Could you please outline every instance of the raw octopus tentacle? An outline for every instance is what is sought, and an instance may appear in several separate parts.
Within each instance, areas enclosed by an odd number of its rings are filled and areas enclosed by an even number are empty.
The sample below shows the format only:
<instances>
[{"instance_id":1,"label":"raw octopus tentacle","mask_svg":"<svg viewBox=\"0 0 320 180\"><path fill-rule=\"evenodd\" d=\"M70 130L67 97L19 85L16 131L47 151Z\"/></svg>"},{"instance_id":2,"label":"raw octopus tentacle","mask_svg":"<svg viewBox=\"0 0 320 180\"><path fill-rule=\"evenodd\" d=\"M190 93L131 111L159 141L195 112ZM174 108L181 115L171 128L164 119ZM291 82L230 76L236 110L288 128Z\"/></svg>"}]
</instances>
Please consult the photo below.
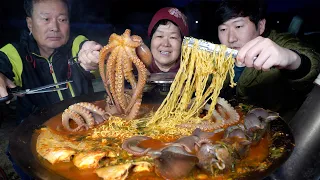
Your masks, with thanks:
<instances>
[{"instance_id":1,"label":"raw octopus tentacle","mask_svg":"<svg viewBox=\"0 0 320 180\"><path fill-rule=\"evenodd\" d=\"M219 129L224 127L225 126L230 126L235 124L239 122L240 118L239 114L237 112L225 99L218 97L216 106L218 110L214 110L212 116L213 116L214 122L209 121L205 121L197 124L186 123L178 125L178 127L186 128L190 129L191 128L198 128L204 131ZM210 104L206 104L203 109L209 110ZM227 119L228 115L230 117Z\"/></svg>"},{"instance_id":2,"label":"raw octopus tentacle","mask_svg":"<svg viewBox=\"0 0 320 180\"><path fill-rule=\"evenodd\" d=\"M100 52L99 57L99 72L105 87L108 87L108 83L105 77L106 68L105 67L105 61L107 56L112 52L113 52L115 46L114 42L113 44L109 44L103 47Z\"/></svg>"},{"instance_id":3,"label":"raw octopus tentacle","mask_svg":"<svg viewBox=\"0 0 320 180\"><path fill-rule=\"evenodd\" d=\"M85 127L87 129L88 127L85 122L83 118L80 115L73 111L69 109L65 109L62 115L62 125L69 131L75 132L80 130L81 128ZM69 124L71 119L73 119L78 126L76 128L72 129Z\"/></svg>"},{"instance_id":4,"label":"raw octopus tentacle","mask_svg":"<svg viewBox=\"0 0 320 180\"><path fill-rule=\"evenodd\" d=\"M210 122L206 121L206 122L199 124L196 126L198 127L202 130L208 131L209 130L213 130L223 128L225 125L225 123L221 121L215 122Z\"/></svg>"},{"instance_id":5,"label":"raw octopus tentacle","mask_svg":"<svg viewBox=\"0 0 320 180\"><path fill-rule=\"evenodd\" d=\"M123 112L120 106L118 101L115 100L117 99L112 99L116 97L115 77L115 73L116 65L117 61L116 60L119 53L120 55L120 47L116 47L112 52L108 60L107 65L107 71L105 77L106 75L106 80L109 81L110 87L110 89L111 95L109 96L111 100L116 106L117 109L119 113L121 113ZM106 87L107 91L109 90L109 87Z\"/></svg>"},{"instance_id":6,"label":"raw octopus tentacle","mask_svg":"<svg viewBox=\"0 0 320 180\"><path fill-rule=\"evenodd\" d=\"M212 144L211 140L204 138L200 139L199 141L195 142L196 145L195 150L196 148L196 152L198 152L203 144L207 144L212 145Z\"/></svg>"},{"instance_id":7,"label":"raw octopus tentacle","mask_svg":"<svg viewBox=\"0 0 320 180\"><path fill-rule=\"evenodd\" d=\"M85 108L90 111L90 112L95 113L99 115L105 120L107 119L109 114L101 108L91 103L85 102L81 102L76 104L77 105L79 105Z\"/></svg>"},{"instance_id":8,"label":"raw octopus tentacle","mask_svg":"<svg viewBox=\"0 0 320 180\"><path fill-rule=\"evenodd\" d=\"M142 98L138 98L133 107L128 115L126 119L131 120L129 119L133 119L138 115L142 100Z\"/></svg>"},{"instance_id":9,"label":"raw octopus tentacle","mask_svg":"<svg viewBox=\"0 0 320 180\"><path fill-rule=\"evenodd\" d=\"M116 64L116 72L117 76L115 78L115 98L116 100L119 104L122 109L125 109L127 106L127 102L124 93L124 76L122 66L123 68L123 53L118 53L118 57L117 58L118 60ZM121 46L121 51L123 51L123 49Z\"/></svg>"},{"instance_id":10,"label":"raw octopus tentacle","mask_svg":"<svg viewBox=\"0 0 320 180\"><path fill-rule=\"evenodd\" d=\"M224 109L220 104L217 104L216 106L216 110L222 118L223 119L227 119L228 117L227 111L226 113Z\"/></svg>"},{"instance_id":11,"label":"raw octopus tentacle","mask_svg":"<svg viewBox=\"0 0 320 180\"><path fill-rule=\"evenodd\" d=\"M133 106L138 98L142 97L143 89L146 82L147 76L146 70L145 66L136 55L135 52L134 53L130 53L130 51L135 51L133 50L135 49L130 49L126 47L125 49L127 53L128 55L129 53L129 57L137 68L138 72L138 81L136 89L135 89L130 102L125 111L125 113L128 113L129 111Z\"/></svg>"},{"instance_id":12,"label":"raw octopus tentacle","mask_svg":"<svg viewBox=\"0 0 320 180\"><path fill-rule=\"evenodd\" d=\"M185 123L178 125L178 127L190 129L194 129L198 128L202 130L203 131L207 131L212 130L219 129L224 127L224 123L222 122L210 122L206 121L204 122L196 124L186 123Z\"/></svg>"},{"instance_id":13,"label":"raw octopus tentacle","mask_svg":"<svg viewBox=\"0 0 320 180\"><path fill-rule=\"evenodd\" d=\"M62 115L62 124L65 128L66 129L73 132L78 131L84 126L86 130L87 129L94 127L94 125L99 124L105 121L111 114L105 111L101 108L91 103L85 102L81 102L69 106L67 110L66 108ZM75 123L79 126L76 128L72 129L69 124L71 119L75 121Z\"/></svg>"},{"instance_id":14,"label":"raw octopus tentacle","mask_svg":"<svg viewBox=\"0 0 320 180\"><path fill-rule=\"evenodd\" d=\"M104 46L100 52L99 59L99 69L100 75L104 84L105 88L107 92L108 96L112 97L110 91L108 87L108 78L105 77L105 70L106 72L105 63L105 59L110 52L114 52L113 50L116 44L109 44L105 46ZM112 59L111 57L110 59Z\"/></svg>"},{"instance_id":15,"label":"raw octopus tentacle","mask_svg":"<svg viewBox=\"0 0 320 180\"><path fill-rule=\"evenodd\" d=\"M82 116L82 117L85 121L87 125L88 125L90 129L91 128L94 126L95 122L94 118L93 117L91 112L84 107L77 104L76 104L69 106L68 110L69 109L73 111Z\"/></svg>"},{"instance_id":16,"label":"raw octopus tentacle","mask_svg":"<svg viewBox=\"0 0 320 180\"><path fill-rule=\"evenodd\" d=\"M233 107L223 98L218 97L217 99L217 103L218 105L219 111L223 111L229 115L229 119L228 120L226 119L220 119L222 120L228 124L228 125L231 124L237 123L239 121L240 117L239 115ZM205 106L205 110L207 107L208 106ZM222 116L226 116L227 115L222 115ZM220 112L219 114L221 114ZM221 115L219 116L221 117ZM219 120L218 118L217 120Z\"/></svg>"},{"instance_id":17,"label":"raw octopus tentacle","mask_svg":"<svg viewBox=\"0 0 320 180\"><path fill-rule=\"evenodd\" d=\"M130 84L133 90L134 88L135 90L137 82L136 81L135 77L132 71L133 70L132 65L132 63L128 57L129 56L125 53L123 53L123 60L122 58L123 63L124 77Z\"/></svg>"}]
</instances>

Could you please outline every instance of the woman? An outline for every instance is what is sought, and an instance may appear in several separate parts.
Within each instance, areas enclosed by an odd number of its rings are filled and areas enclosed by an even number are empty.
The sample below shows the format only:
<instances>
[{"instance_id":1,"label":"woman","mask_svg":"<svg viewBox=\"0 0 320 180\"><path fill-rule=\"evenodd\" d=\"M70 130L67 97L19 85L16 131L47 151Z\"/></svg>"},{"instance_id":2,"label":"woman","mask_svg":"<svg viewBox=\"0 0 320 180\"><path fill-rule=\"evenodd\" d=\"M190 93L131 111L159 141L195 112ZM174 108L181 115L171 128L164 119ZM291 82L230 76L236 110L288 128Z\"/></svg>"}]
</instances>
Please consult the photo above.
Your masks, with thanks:
<instances>
[{"instance_id":1,"label":"woman","mask_svg":"<svg viewBox=\"0 0 320 180\"><path fill-rule=\"evenodd\" d=\"M188 36L189 34L188 26L186 16L182 13L176 8L171 7L167 7L161 9L154 15L148 28L148 35L151 40L150 47L153 58L152 62L149 68L150 73L169 72L177 72L180 66L180 61L181 47L183 36Z\"/></svg>"}]
</instances>

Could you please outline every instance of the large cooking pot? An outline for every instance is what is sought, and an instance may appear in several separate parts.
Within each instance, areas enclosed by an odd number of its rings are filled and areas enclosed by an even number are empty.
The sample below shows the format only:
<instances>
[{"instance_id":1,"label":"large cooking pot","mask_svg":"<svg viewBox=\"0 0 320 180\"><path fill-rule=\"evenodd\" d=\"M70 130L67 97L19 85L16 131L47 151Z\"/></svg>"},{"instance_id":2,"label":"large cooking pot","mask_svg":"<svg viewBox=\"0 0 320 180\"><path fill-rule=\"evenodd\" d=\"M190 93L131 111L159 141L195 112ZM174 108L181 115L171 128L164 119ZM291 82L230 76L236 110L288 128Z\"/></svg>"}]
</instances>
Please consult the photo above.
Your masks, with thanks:
<instances>
[{"instance_id":1,"label":"large cooking pot","mask_svg":"<svg viewBox=\"0 0 320 180\"><path fill-rule=\"evenodd\" d=\"M319 167L320 159L320 74L315 82L315 86L306 99L293 118L289 122L289 124L292 129L292 133L294 134L296 146L291 156L286 163L282 166L274 173L270 177L270 179L277 180L300 180L304 179L313 180L320 180L320 165Z\"/></svg>"},{"instance_id":2,"label":"large cooking pot","mask_svg":"<svg viewBox=\"0 0 320 180\"><path fill-rule=\"evenodd\" d=\"M26 173L35 178L40 179L65 179L65 178L56 173L42 165L36 156L35 147L35 142L31 140L35 130L42 126L47 120L60 113L70 105L75 103L84 101L89 102L101 100L105 98L105 92L101 92L90 95L81 96L58 103L49 108L45 108L34 114L20 124L15 130L10 137L9 141L10 145L9 150L14 160ZM285 150L281 157L273 161L271 166L264 171L260 172L255 172L250 175L249 179L260 179L266 176L271 173L287 160L291 153L293 149L294 145L294 140L293 136L289 127L283 120L279 119L271 122L271 132L282 132L287 136L282 136L285 138L277 139L275 140L273 146L284 146ZM165 96L160 93L151 92L149 93L144 93L144 103L161 103L165 97Z\"/></svg>"}]
</instances>

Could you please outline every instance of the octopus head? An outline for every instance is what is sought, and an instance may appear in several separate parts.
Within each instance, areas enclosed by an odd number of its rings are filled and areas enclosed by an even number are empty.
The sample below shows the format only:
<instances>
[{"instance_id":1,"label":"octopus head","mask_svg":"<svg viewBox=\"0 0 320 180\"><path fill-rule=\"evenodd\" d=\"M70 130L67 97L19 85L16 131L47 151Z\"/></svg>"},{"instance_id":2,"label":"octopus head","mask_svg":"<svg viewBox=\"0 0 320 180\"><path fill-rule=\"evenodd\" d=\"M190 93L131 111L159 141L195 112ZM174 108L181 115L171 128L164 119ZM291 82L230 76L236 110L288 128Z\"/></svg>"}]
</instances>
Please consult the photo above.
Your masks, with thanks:
<instances>
[{"instance_id":1,"label":"octopus head","mask_svg":"<svg viewBox=\"0 0 320 180\"><path fill-rule=\"evenodd\" d=\"M251 137L251 141L254 142L258 142L263 136L267 130L268 128L268 123L271 121L276 119L280 117L278 113L272 112L261 108L257 108L250 111L249 111L244 120L244 125L248 136Z\"/></svg>"},{"instance_id":2,"label":"octopus head","mask_svg":"<svg viewBox=\"0 0 320 180\"><path fill-rule=\"evenodd\" d=\"M153 156L155 165L156 173L160 176L166 179L180 179L189 175L189 174L192 170L198 161L198 158L195 156L186 152L183 147L179 146L169 146L159 151L155 151L151 154L150 152L150 154L152 158Z\"/></svg>"},{"instance_id":3,"label":"octopus head","mask_svg":"<svg viewBox=\"0 0 320 180\"><path fill-rule=\"evenodd\" d=\"M199 159L199 163L196 165L199 167L203 170L211 174L213 174L214 173L216 169L222 170L226 169L230 169L232 167L234 158L232 156L232 150L225 146L220 144L204 144L199 148L201 149L197 152L197 156Z\"/></svg>"},{"instance_id":4,"label":"octopus head","mask_svg":"<svg viewBox=\"0 0 320 180\"><path fill-rule=\"evenodd\" d=\"M213 145L208 143L204 144L202 144L196 154L197 158L199 159L199 163L197 163L197 166L201 169L211 174L215 173L214 172L212 166L213 166L213 162L216 162L215 150Z\"/></svg>"},{"instance_id":5,"label":"octopus head","mask_svg":"<svg viewBox=\"0 0 320 180\"><path fill-rule=\"evenodd\" d=\"M251 144L251 140L250 137L248 137L245 129L243 125L242 124L238 124L240 125L231 126L227 128L224 134L223 142L227 143L228 144L237 152L236 155L238 155L238 158L241 158L247 155L248 152Z\"/></svg>"},{"instance_id":6,"label":"octopus head","mask_svg":"<svg viewBox=\"0 0 320 180\"><path fill-rule=\"evenodd\" d=\"M228 169L229 169L233 166L233 162L234 158L232 156L232 150L225 146L220 144L215 144L213 148L214 150L214 154L215 158L213 158L212 162L214 166L215 167L221 170Z\"/></svg>"}]
</instances>

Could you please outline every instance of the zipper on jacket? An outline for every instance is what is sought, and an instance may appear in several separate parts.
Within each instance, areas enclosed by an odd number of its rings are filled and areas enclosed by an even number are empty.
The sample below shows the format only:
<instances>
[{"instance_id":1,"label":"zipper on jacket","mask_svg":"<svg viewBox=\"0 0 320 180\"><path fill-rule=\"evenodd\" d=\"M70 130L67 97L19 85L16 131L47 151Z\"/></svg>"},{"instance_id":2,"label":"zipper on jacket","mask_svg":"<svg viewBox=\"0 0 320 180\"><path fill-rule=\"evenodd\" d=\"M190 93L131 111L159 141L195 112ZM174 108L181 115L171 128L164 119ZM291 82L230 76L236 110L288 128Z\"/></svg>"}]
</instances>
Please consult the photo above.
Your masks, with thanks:
<instances>
[{"instance_id":1,"label":"zipper on jacket","mask_svg":"<svg viewBox=\"0 0 320 180\"><path fill-rule=\"evenodd\" d=\"M54 82L57 83L57 79L55 73L52 63L53 55L52 55L49 62L49 59L48 61L50 69L50 72L52 75ZM67 85L72 97L75 97L75 94L72 86L70 82L68 83L67 84ZM61 101L64 100L63 96L60 90L58 92L57 90L60 99ZM60 86L56 86L57 88Z\"/></svg>"},{"instance_id":2,"label":"zipper on jacket","mask_svg":"<svg viewBox=\"0 0 320 180\"><path fill-rule=\"evenodd\" d=\"M53 67L52 63L52 59L53 55L50 59L51 60L48 60L50 71L51 74L53 78L54 82L54 83L58 83L55 73ZM62 101L64 100L64 99L62 94L60 90L58 91L57 92L61 102ZM59 86L56 86L56 88L59 88Z\"/></svg>"},{"instance_id":3,"label":"zipper on jacket","mask_svg":"<svg viewBox=\"0 0 320 180\"><path fill-rule=\"evenodd\" d=\"M57 79L55 73L52 63L52 62L53 54L50 60L51 61L48 61L50 69L50 72L52 75L54 82L57 83ZM75 96L73 89L73 88L70 82L68 83L67 84L67 85L72 97L76 97ZM57 90L60 99L61 101L64 100L63 96L60 90L58 92ZM55 86L58 88L59 88L59 86Z\"/></svg>"},{"instance_id":4,"label":"zipper on jacket","mask_svg":"<svg viewBox=\"0 0 320 180\"><path fill-rule=\"evenodd\" d=\"M53 67L52 62L52 60L54 53L51 57L49 61L48 59L34 53L31 53L34 55L38 57L43 58L48 62L50 73L53 79L54 83L58 83ZM63 101L64 99L62 94L60 90L58 91L57 91L60 101ZM59 86L56 86L56 88L59 88ZM68 85L69 83L71 87L71 85L69 82Z\"/></svg>"}]
</instances>

